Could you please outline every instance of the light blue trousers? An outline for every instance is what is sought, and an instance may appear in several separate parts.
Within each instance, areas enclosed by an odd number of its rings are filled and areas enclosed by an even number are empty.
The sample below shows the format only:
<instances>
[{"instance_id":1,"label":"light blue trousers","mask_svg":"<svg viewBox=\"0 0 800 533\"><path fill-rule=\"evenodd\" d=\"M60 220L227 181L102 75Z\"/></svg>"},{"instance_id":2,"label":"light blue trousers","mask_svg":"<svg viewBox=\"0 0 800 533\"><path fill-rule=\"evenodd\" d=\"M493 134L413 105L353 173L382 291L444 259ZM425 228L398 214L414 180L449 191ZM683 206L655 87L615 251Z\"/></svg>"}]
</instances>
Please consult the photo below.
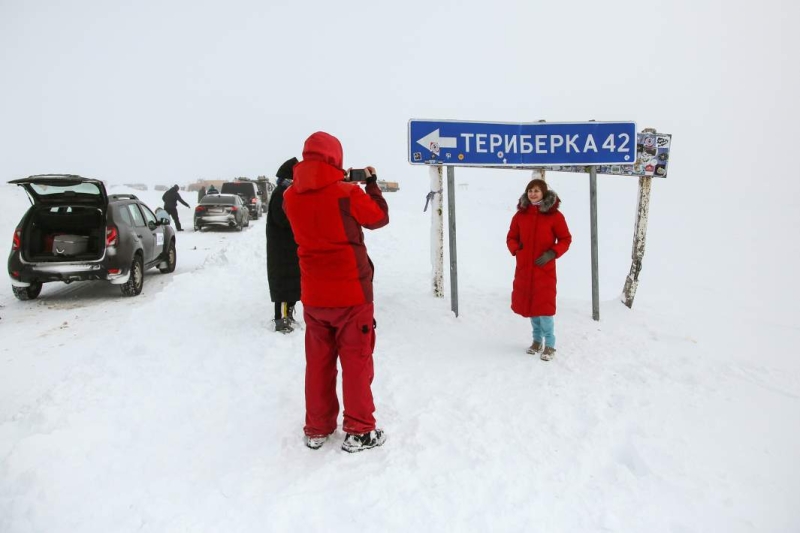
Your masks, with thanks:
<instances>
[{"instance_id":1,"label":"light blue trousers","mask_svg":"<svg viewBox=\"0 0 800 533\"><path fill-rule=\"evenodd\" d=\"M555 344L556 340L554 332L554 316L539 316L530 318L533 335L533 340L541 343L544 338L544 345L555 349Z\"/></svg>"}]
</instances>

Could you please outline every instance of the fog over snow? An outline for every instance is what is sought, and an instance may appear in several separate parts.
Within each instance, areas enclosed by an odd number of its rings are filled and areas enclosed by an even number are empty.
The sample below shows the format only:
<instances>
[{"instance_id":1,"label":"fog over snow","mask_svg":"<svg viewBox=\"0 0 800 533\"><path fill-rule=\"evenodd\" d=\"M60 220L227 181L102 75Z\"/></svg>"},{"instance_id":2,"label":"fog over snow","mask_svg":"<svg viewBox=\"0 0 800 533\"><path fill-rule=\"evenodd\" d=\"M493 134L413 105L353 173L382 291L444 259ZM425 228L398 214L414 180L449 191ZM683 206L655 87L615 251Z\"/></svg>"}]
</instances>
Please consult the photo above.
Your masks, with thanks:
<instances>
[{"instance_id":1,"label":"fog over snow","mask_svg":"<svg viewBox=\"0 0 800 533\"><path fill-rule=\"evenodd\" d=\"M376 270L376 417L389 436L384 447L351 456L340 450L342 432L316 453L302 446L304 353L302 331L285 336L271 332L263 218L243 232L191 232L191 209L178 207L187 231L178 234L178 266L173 274L147 273L143 294L133 299L102 283L46 285L38 300L20 303L7 288L0 290L0 531L342 531L365 527L381 531L800 531L800 381L797 268L800 263L800 185L789 154L798 118L800 6L787 2L571 2L309 3L203 2L0 2L0 250L9 251L12 233L28 204L25 193L6 181L37 173L64 172L105 179L114 192L134 192L155 208L161 200L153 185L270 175L317 129L341 138L347 166L374 165L382 178L400 182L400 192L387 194L391 224L365 236ZM505 247L506 230L530 171L456 169L459 314L431 294L430 211L422 212L430 185L427 169L407 164L407 122L412 118L501 122L628 120L674 135L668 178L654 180L646 251L633 310L618 301L629 267L637 190L636 178L598 176L601 321L591 319L589 187L586 175L548 172L575 240L558 262L558 356L548 364L526 355L530 324L509 309L514 262ZM120 185L142 182L151 188L143 193Z\"/></svg>"}]
</instances>

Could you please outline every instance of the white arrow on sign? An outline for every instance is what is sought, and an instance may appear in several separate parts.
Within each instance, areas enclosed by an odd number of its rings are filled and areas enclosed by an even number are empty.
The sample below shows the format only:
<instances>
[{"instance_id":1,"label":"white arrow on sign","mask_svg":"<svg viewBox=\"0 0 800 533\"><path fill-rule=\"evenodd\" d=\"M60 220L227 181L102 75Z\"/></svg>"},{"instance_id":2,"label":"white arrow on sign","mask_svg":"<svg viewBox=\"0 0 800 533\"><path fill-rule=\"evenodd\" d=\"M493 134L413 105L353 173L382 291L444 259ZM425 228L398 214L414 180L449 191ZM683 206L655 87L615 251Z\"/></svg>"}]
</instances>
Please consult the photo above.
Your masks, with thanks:
<instances>
[{"instance_id":1,"label":"white arrow on sign","mask_svg":"<svg viewBox=\"0 0 800 533\"><path fill-rule=\"evenodd\" d=\"M425 148L430 150L433 142L441 148L457 148L457 137L440 137L440 130L437 129L417 141L421 145Z\"/></svg>"}]
</instances>

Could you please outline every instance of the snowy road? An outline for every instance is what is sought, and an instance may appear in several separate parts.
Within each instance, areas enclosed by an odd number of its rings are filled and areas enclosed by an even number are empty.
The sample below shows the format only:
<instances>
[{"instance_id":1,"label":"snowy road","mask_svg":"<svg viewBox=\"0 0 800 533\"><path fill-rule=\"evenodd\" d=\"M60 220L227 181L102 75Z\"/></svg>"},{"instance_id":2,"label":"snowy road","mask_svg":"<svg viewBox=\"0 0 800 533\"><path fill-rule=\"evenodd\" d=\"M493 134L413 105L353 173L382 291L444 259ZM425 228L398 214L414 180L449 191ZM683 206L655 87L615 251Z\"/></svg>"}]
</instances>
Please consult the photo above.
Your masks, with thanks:
<instances>
[{"instance_id":1,"label":"snowy road","mask_svg":"<svg viewBox=\"0 0 800 533\"><path fill-rule=\"evenodd\" d=\"M799 522L793 500L800 489L797 455L800 444L800 365L786 349L800 337L798 330L771 323L762 355L753 361L750 340L732 340L729 330L746 326L742 318L720 306L672 309L648 301L646 285L633 312L614 301L603 301L603 322L592 322L586 299L561 298L558 316L559 354L551 364L526 355L528 325L507 308L512 264L503 242L517 185L492 198L480 183L459 190L464 213L480 207L487 216L461 218L460 317L450 314L448 301L430 296L429 214L422 214L419 196L390 195L391 224L366 236L376 267L376 416L390 438L384 447L353 456L340 451L341 430L318 452L302 446L304 357L302 331L286 336L273 333L265 272L264 219L242 232L178 233L178 267L172 275L149 270L141 297L122 298L118 288L99 283L48 286L34 302L16 302L8 289L0 292L0 528L1 532L266 531L344 531L367 528L376 531L793 531ZM560 283L569 284L576 268L566 255L560 266ZM10 235L14 217L3 220L3 234Z\"/></svg>"}]
</instances>

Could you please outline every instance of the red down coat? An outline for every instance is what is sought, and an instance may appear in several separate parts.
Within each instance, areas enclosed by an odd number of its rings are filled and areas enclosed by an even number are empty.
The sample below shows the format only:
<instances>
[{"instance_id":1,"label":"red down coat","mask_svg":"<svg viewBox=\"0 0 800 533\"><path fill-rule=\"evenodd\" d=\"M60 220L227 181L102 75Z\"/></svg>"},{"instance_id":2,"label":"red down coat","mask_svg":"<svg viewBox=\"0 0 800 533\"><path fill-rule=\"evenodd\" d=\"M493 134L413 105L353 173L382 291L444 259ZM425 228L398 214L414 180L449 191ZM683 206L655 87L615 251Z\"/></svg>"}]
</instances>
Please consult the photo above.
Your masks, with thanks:
<instances>
[{"instance_id":1,"label":"red down coat","mask_svg":"<svg viewBox=\"0 0 800 533\"><path fill-rule=\"evenodd\" d=\"M293 167L294 183L284 192L284 209L289 219L298 247L298 255L301 273L301 300L305 306L328 307L346 307L373 302L372 282L373 266L367 254L362 228L377 229L389 223L388 208L377 183L366 184L366 193L358 184L343 182L344 172L342 168L342 149L338 139L324 132L317 132L307 139L303 153L303 161Z\"/></svg>"},{"instance_id":2,"label":"red down coat","mask_svg":"<svg viewBox=\"0 0 800 533\"><path fill-rule=\"evenodd\" d=\"M558 209L560 201L554 191L550 190L546 194L540 205L530 205L525 195L521 198L517 213L513 216L507 236L507 245L509 250L516 258L516 267L513 285L511 308L516 313L525 317L544 316L553 316L556 312L556 289L557 279L555 258L542 266L535 265L534 261L549 249L555 252L556 258L560 257L569 249L572 238L564 217Z\"/></svg>"}]
</instances>

